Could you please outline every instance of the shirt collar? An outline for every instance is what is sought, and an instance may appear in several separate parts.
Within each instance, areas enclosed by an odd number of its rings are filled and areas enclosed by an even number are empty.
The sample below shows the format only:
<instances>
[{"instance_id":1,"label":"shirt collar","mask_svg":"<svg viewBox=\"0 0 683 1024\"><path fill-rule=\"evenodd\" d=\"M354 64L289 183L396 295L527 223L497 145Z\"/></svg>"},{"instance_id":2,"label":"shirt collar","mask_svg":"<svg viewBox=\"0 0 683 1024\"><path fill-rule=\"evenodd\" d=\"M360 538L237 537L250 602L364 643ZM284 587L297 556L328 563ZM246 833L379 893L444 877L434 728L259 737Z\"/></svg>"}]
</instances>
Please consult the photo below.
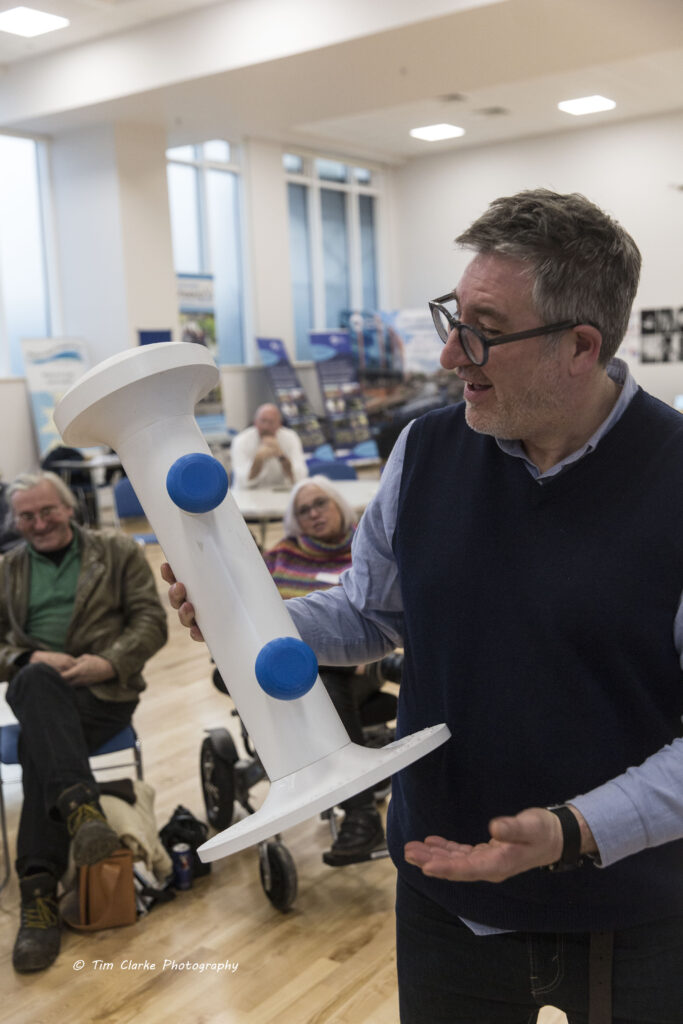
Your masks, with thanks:
<instances>
[{"instance_id":1,"label":"shirt collar","mask_svg":"<svg viewBox=\"0 0 683 1024\"><path fill-rule=\"evenodd\" d=\"M80 551L80 539L77 532L73 529L72 538L67 545L60 549L48 552L41 552L34 548L31 544L27 544L30 557L36 560L48 562L59 565L69 553L78 555Z\"/></svg>"},{"instance_id":2,"label":"shirt collar","mask_svg":"<svg viewBox=\"0 0 683 1024\"><path fill-rule=\"evenodd\" d=\"M601 440L621 417L637 392L638 386L626 363L622 359L612 358L607 367L608 376L620 389L619 396L610 413L584 445L542 474L536 466L528 457L520 440L511 440L495 439L502 451L523 461L534 478L540 481L552 478L593 451Z\"/></svg>"}]
</instances>

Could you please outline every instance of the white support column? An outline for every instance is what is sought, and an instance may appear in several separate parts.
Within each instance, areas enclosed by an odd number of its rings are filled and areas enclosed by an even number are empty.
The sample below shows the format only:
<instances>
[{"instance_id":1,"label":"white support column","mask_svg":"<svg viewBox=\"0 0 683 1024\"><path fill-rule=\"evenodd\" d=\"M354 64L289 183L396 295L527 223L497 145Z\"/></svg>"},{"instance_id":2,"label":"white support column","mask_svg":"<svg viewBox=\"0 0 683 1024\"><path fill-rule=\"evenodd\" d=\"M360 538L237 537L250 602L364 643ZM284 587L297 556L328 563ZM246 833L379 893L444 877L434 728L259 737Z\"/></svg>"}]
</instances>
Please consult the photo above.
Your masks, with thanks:
<instances>
[{"instance_id":1,"label":"white support column","mask_svg":"<svg viewBox=\"0 0 683 1024\"><path fill-rule=\"evenodd\" d=\"M289 244L289 225L286 184L282 163L282 146L251 138L245 145L245 199L251 286L253 337L248 339L246 356L247 362L259 362L255 352L254 337L277 337L283 340L292 360L296 358L295 351Z\"/></svg>"},{"instance_id":2,"label":"white support column","mask_svg":"<svg viewBox=\"0 0 683 1024\"><path fill-rule=\"evenodd\" d=\"M62 301L62 330L66 335L83 338L87 342L93 364L137 343L137 330L170 328L177 338L178 323L165 166L165 135L161 128L129 125L101 125L95 128L66 133L55 138L52 145L52 179Z\"/></svg>"}]
</instances>

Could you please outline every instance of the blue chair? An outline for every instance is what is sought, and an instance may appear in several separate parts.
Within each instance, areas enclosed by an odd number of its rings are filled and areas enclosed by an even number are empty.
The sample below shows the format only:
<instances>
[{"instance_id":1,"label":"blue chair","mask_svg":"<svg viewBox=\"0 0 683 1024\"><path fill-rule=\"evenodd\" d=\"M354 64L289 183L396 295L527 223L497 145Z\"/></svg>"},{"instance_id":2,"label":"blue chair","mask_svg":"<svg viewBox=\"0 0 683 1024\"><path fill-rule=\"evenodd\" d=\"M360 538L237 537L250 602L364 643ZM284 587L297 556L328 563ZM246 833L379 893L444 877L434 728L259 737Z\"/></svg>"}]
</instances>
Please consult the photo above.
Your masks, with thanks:
<instances>
[{"instance_id":1,"label":"blue chair","mask_svg":"<svg viewBox=\"0 0 683 1024\"><path fill-rule=\"evenodd\" d=\"M354 467L345 462L339 461L317 460L311 459L308 463L309 474L312 476L317 474L325 476L330 479L345 480L352 480L357 479L357 473Z\"/></svg>"},{"instance_id":2,"label":"blue chair","mask_svg":"<svg viewBox=\"0 0 683 1024\"><path fill-rule=\"evenodd\" d=\"M122 477L114 483L113 492L114 509L118 526L124 519L145 519L145 513L128 477ZM157 539L154 533L134 533L133 537L140 544L150 544L157 543Z\"/></svg>"},{"instance_id":3,"label":"blue chair","mask_svg":"<svg viewBox=\"0 0 683 1024\"><path fill-rule=\"evenodd\" d=\"M10 873L10 860L5 807L3 790L5 782L2 776L2 765L19 765L18 746L20 726L17 722L0 727L0 827L2 835L4 862L5 866L3 879L0 885L1 893L9 881ZM91 759L128 750L132 750L132 756L125 761L99 766L104 770L134 767L138 780L143 778L141 743L133 726L128 725L100 747L91 755ZM97 766L93 764L93 770L97 770Z\"/></svg>"}]
</instances>

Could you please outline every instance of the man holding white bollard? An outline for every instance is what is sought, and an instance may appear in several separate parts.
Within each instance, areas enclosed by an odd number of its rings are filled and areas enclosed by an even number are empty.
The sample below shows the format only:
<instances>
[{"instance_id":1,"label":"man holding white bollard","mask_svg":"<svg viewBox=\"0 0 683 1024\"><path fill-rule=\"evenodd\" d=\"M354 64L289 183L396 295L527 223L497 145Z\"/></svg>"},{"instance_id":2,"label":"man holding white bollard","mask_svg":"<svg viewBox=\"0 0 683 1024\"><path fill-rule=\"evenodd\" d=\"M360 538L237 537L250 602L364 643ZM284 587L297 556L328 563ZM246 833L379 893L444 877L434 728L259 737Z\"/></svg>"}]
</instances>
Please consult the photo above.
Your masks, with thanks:
<instances>
[{"instance_id":1,"label":"man holding white bollard","mask_svg":"<svg viewBox=\"0 0 683 1024\"><path fill-rule=\"evenodd\" d=\"M81 378L60 401L54 419L70 445L105 444L116 450L176 576L187 586L204 636L270 780L270 790L260 810L206 842L198 851L203 860L213 860L253 845L383 779L447 741L448 727L437 723L377 751L352 744L317 674L316 654L300 638L229 490L224 468L211 455L193 416L195 402L215 384L219 372L207 350L198 346L172 342L131 350L105 361Z\"/></svg>"}]
</instances>

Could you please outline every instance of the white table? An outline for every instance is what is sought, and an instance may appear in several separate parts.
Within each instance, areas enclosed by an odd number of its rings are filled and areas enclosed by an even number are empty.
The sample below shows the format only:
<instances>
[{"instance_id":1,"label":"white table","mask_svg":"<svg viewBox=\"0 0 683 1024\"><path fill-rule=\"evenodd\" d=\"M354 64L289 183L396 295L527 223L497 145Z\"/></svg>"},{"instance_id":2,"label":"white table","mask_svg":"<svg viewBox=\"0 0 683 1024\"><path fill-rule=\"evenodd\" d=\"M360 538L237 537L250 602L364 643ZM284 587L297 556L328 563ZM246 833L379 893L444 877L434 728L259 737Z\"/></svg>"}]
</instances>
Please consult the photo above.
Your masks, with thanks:
<instances>
[{"instance_id":1,"label":"white table","mask_svg":"<svg viewBox=\"0 0 683 1024\"><path fill-rule=\"evenodd\" d=\"M230 492L245 520L258 522L261 526L261 542L264 542L267 523L283 519L289 499L290 489L261 488L245 489L232 488ZM355 480L332 480L332 484L346 500L353 510L359 513L363 511L378 489L379 481L375 479L359 479Z\"/></svg>"},{"instance_id":2,"label":"white table","mask_svg":"<svg viewBox=\"0 0 683 1024\"><path fill-rule=\"evenodd\" d=\"M50 469L79 470L85 470L90 471L98 469L121 468L121 462L118 455L114 453L101 453L93 456L84 455L83 460L69 459L65 459L55 460L51 462Z\"/></svg>"}]
</instances>

